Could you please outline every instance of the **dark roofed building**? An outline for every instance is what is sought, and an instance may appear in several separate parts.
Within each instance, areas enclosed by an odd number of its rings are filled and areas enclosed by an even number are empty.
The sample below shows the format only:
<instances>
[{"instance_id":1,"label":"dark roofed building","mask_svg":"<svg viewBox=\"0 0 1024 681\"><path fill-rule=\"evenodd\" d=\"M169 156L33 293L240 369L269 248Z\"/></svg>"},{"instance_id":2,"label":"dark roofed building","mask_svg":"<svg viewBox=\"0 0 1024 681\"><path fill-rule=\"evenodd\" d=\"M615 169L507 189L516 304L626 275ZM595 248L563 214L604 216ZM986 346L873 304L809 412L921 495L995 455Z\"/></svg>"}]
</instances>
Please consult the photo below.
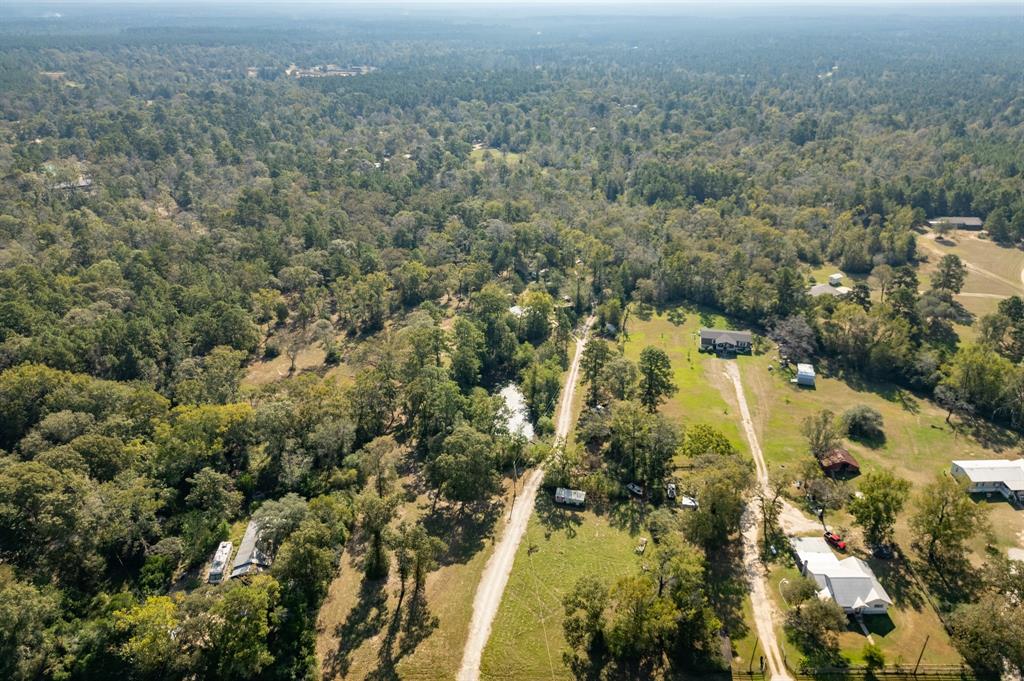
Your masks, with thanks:
<instances>
[{"instance_id":1,"label":"dark roofed building","mask_svg":"<svg viewBox=\"0 0 1024 681\"><path fill-rule=\"evenodd\" d=\"M700 350L705 351L713 351L723 353L750 353L752 349L752 334L748 331L738 331L702 328L700 332Z\"/></svg>"},{"instance_id":2,"label":"dark roofed building","mask_svg":"<svg viewBox=\"0 0 1024 681\"><path fill-rule=\"evenodd\" d=\"M819 462L824 472L831 477L842 477L851 476L859 474L859 464L853 456L846 450L842 448L836 448L831 451L820 459Z\"/></svg>"}]
</instances>

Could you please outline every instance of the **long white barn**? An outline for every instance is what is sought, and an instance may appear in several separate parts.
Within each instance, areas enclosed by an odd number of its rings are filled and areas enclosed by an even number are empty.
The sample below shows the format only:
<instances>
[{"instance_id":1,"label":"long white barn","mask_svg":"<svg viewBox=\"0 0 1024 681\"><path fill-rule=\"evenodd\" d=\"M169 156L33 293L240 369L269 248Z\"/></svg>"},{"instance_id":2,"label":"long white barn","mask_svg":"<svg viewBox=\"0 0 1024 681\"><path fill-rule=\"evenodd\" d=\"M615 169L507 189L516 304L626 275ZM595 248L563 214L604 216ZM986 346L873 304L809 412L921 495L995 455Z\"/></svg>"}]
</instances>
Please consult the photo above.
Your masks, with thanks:
<instances>
[{"instance_id":1,"label":"long white barn","mask_svg":"<svg viewBox=\"0 0 1024 681\"><path fill-rule=\"evenodd\" d=\"M974 493L985 493L998 492L1011 501L1024 504L1024 457L1014 460L964 460L952 461L951 474L959 480L966 480L968 484L968 491Z\"/></svg>"}]
</instances>

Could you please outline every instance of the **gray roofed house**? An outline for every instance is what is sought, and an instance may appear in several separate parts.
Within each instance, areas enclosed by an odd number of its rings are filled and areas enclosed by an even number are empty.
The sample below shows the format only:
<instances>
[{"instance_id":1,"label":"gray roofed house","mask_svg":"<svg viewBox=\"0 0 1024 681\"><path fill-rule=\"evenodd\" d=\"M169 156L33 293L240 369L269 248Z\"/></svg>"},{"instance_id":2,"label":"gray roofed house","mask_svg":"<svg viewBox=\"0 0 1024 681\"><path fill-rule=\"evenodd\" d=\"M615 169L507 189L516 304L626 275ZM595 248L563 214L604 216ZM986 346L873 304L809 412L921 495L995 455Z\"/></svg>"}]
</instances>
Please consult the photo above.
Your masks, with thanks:
<instances>
[{"instance_id":1,"label":"gray roofed house","mask_svg":"<svg viewBox=\"0 0 1024 681\"><path fill-rule=\"evenodd\" d=\"M838 296L844 295L850 293L852 289L844 286L836 286L826 283L820 283L812 286L808 289L808 294L812 297L816 298L823 295Z\"/></svg>"},{"instance_id":2,"label":"gray roofed house","mask_svg":"<svg viewBox=\"0 0 1024 681\"><path fill-rule=\"evenodd\" d=\"M983 222L979 217L956 216L944 216L927 221L931 227L935 227L941 224L945 224L953 228L962 229L981 229L983 226Z\"/></svg>"},{"instance_id":3,"label":"gray roofed house","mask_svg":"<svg viewBox=\"0 0 1024 681\"><path fill-rule=\"evenodd\" d=\"M802 537L791 540L798 565L802 574L815 580L820 589L818 593L819 598L832 598L846 613L855 615L884 614L893 602L868 565L862 559L851 557L839 560L822 537Z\"/></svg>"},{"instance_id":4,"label":"gray roofed house","mask_svg":"<svg viewBox=\"0 0 1024 681\"><path fill-rule=\"evenodd\" d=\"M1014 460L952 460L951 472L954 477L968 482L968 492L977 493L998 492L1008 500L1024 504L1024 457Z\"/></svg>"},{"instance_id":5,"label":"gray roofed house","mask_svg":"<svg viewBox=\"0 0 1024 681\"><path fill-rule=\"evenodd\" d=\"M273 559L260 548L260 529L256 521L250 521L238 549L230 577L235 578L253 574L257 574L269 568Z\"/></svg>"},{"instance_id":6,"label":"gray roofed house","mask_svg":"<svg viewBox=\"0 0 1024 681\"><path fill-rule=\"evenodd\" d=\"M752 348L752 333L748 331L739 331L702 328L700 332L700 350L714 351L726 353L750 353Z\"/></svg>"}]
</instances>

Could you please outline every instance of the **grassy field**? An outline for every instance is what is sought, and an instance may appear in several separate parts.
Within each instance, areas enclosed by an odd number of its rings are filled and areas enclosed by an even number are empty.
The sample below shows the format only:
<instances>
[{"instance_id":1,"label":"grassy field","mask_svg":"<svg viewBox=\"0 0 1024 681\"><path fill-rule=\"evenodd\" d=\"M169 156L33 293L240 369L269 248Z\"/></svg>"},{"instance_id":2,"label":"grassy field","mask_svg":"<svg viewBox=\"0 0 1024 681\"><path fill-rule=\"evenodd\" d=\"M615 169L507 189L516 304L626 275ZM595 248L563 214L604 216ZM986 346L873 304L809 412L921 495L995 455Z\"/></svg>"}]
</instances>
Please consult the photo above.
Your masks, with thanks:
<instances>
[{"instance_id":1,"label":"grassy field","mask_svg":"<svg viewBox=\"0 0 1024 681\"><path fill-rule=\"evenodd\" d=\"M1024 252L1019 249L1003 247L968 232L959 232L946 239L936 240L930 235L918 236L918 252L928 260L920 265L919 278L922 286L928 285L938 262L944 254L954 254L976 268L968 271L963 290L957 298L962 305L978 319L996 309L999 299L1013 295L1024 295ZM956 326L957 330L963 340L973 340L976 336L976 327Z\"/></svg>"},{"instance_id":2,"label":"grassy field","mask_svg":"<svg viewBox=\"0 0 1024 681\"><path fill-rule=\"evenodd\" d=\"M317 655L324 679L417 679L430 680L455 677L459 666L472 612L472 602L481 573L493 550L496 531L511 495L511 485L506 482L505 493L487 512L477 517L454 515L446 509L430 516L430 502L424 494L402 505L400 518L411 520L422 516L429 530L446 541L450 547L440 560L441 567L427 577L425 603L412 617L407 602L398 610L399 583L393 568L387 582L366 582L359 566L363 547L352 543L346 548L339 576L332 583L318 620Z\"/></svg>"},{"instance_id":3,"label":"grassy field","mask_svg":"<svg viewBox=\"0 0 1024 681\"><path fill-rule=\"evenodd\" d=\"M845 445L861 464L862 471L881 468L889 469L918 487L934 480L935 476L947 470L953 459L1003 458L1016 456L1021 444L1019 438L1007 431L989 425L973 433L955 430L945 423L946 413L931 402L894 386L867 383L853 384L819 373L815 389L800 388L789 382L790 374L778 370L768 371L774 356L767 354L742 359L740 364L747 397L769 467L778 470L795 467L809 457L806 442L800 431L800 424L804 418L822 409L829 409L838 415L854 405L865 404L879 411L884 418L885 442L870 445L847 440ZM1014 511L1006 502L992 502L991 509L1000 522L993 524L995 543L1002 547L1019 545L1024 527L1024 513ZM897 539L909 546L910 535L905 516L897 526ZM986 541L979 537L979 550Z\"/></svg>"},{"instance_id":4,"label":"grassy field","mask_svg":"<svg viewBox=\"0 0 1024 681\"><path fill-rule=\"evenodd\" d=\"M538 496L537 507L516 556L514 566L482 660L481 679L541 679L568 678L569 672L562 660L562 652L566 647L562 627L564 617L562 599L582 575L594 575L608 581L637 570L642 559L633 552L641 534L633 534L615 513L598 515L591 511L573 511L554 506L548 494L542 490Z\"/></svg>"},{"instance_id":5,"label":"grassy field","mask_svg":"<svg viewBox=\"0 0 1024 681\"><path fill-rule=\"evenodd\" d=\"M731 385L723 373L723 361L710 354L703 354L698 351L698 334L701 327L733 328L724 317L707 313L694 308L675 308L670 312L655 312L647 320L633 313L627 327L628 337L624 345L625 356L635 361L644 347L652 345L665 351L671 361L678 392L661 407L661 413L680 424L707 423L720 429L740 451L746 451L745 441L740 433L738 416Z\"/></svg>"}]
</instances>

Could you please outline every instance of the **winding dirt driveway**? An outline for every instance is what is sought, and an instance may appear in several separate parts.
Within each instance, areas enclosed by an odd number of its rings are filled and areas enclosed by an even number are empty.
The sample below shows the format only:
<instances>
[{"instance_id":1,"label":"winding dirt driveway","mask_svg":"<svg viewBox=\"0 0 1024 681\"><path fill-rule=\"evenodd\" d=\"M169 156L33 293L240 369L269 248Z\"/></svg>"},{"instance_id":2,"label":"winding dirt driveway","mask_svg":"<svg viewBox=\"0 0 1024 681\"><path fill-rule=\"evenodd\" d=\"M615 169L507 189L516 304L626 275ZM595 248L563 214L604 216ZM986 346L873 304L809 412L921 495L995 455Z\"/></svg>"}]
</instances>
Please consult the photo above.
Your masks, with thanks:
<instances>
[{"instance_id":1,"label":"winding dirt driveway","mask_svg":"<svg viewBox=\"0 0 1024 681\"><path fill-rule=\"evenodd\" d=\"M758 559L758 532L761 522L760 507L755 503L748 503L742 522L742 533L744 549L744 569L750 584L751 600L755 626L771 679L778 681L793 681L786 668L782 652L775 634L775 622L781 619L769 594L766 568ZM740 371L735 361L726 361L725 373L733 384L740 412L743 430L755 463L758 484L763 490L768 491L768 470L753 423L743 389ZM780 521L785 531L792 533L819 529L818 525L807 519L796 509L784 501Z\"/></svg>"},{"instance_id":2,"label":"winding dirt driveway","mask_svg":"<svg viewBox=\"0 0 1024 681\"><path fill-rule=\"evenodd\" d=\"M513 566L516 552L526 529L534 508L536 494L543 479L544 469L542 464L531 471L525 479L523 487L510 514L504 531L482 574L475 596L468 637L464 649L461 667L457 678L461 681L475 681L479 679L481 658ZM590 327L595 319L591 317L586 320L582 335L577 339L574 356L567 375L560 402L555 434L556 441L565 441L572 424L572 403L578 379L580 361Z\"/></svg>"}]
</instances>

